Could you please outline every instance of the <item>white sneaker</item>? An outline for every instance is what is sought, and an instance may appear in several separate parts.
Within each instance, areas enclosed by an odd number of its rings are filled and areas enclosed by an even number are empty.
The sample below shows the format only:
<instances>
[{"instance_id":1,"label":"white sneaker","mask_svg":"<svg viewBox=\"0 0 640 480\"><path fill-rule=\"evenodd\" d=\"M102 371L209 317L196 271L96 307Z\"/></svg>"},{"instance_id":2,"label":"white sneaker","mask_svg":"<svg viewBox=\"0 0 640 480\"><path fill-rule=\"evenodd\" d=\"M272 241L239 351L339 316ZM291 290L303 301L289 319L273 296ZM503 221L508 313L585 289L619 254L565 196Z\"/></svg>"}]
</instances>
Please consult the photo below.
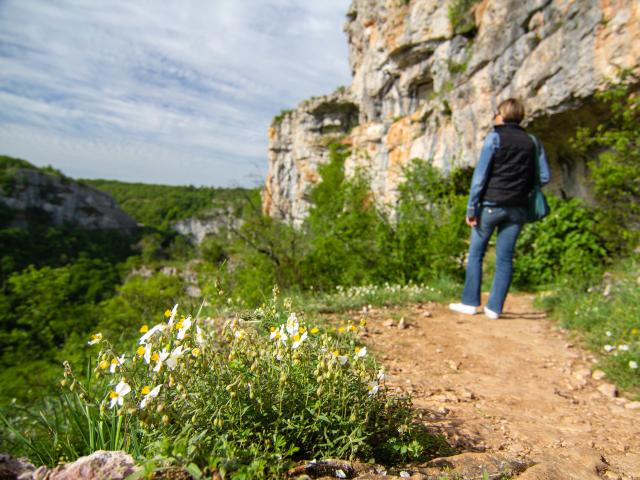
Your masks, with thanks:
<instances>
[{"instance_id":1,"label":"white sneaker","mask_svg":"<svg viewBox=\"0 0 640 480\"><path fill-rule=\"evenodd\" d=\"M499 318L499 314L491 310L485 306L484 309L484 313L489 319L496 320Z\"/></svg>"},{"instance_id":2,"label":"white sneaker","mask_svg":"<svg viewBox=\"0 0 640 480\"><path fill-rule=\"evenodd\" d=\"M453 304L449 304L449 309L456 312L469 315L474 315L478 312L477 311L476 307L459 303L451 303Z\"/></svg>"}]
</instances>

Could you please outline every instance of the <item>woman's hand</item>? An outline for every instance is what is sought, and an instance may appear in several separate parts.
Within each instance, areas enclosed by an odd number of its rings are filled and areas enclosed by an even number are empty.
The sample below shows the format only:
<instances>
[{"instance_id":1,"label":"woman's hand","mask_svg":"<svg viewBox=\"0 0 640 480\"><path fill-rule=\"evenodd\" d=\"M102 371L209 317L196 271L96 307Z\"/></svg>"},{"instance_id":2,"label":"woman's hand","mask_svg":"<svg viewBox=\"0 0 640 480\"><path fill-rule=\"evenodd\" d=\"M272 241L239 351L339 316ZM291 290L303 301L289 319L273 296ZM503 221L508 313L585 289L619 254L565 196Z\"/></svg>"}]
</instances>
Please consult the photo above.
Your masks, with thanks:
<instances>
[{"instance_id":1,"label":"woman's hand","mask_svg":"<svg viewBox=\"0 0 640 480\"><path fill-rule=\"evenodd\" d=\"M476 227L477 225L477 219L473 217L466 217L466 222L468 226L472 227Z\"/></svg>"}]
</instances>

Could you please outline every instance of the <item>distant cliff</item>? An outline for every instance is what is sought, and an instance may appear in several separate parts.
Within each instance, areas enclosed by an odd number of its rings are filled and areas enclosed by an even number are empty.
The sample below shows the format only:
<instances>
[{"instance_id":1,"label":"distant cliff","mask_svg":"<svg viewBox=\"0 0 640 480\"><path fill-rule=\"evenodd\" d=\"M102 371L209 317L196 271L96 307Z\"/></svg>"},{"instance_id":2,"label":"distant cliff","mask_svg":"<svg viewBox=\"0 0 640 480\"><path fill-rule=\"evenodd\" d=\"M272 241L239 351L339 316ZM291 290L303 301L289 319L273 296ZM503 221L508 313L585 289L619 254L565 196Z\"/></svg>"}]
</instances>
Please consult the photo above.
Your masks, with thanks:
<instances>
[{"instance_id":1,"label":"distant cliff","mask_svg":"<svg viewBox=\"0 0 640 480\"><path fill-rule=\"evenodd\" d=\"M362 165L371 177L373 192L380 203L393 207L404 164L413 157L431 159L442 169L475 164L483 138L491 127L494 109L501 100L515 95L523 100L527 108L527 127L542 138L551 159L554 176L553 188L569 196L587 196L583 159L572 157L567 142L578 124L590 124L604 112L593 100L593 95L622 69L630 69L640 77L640 6L636 0L483 0L354 0L349 8L345 25L353 80L351 86L327 95L302 102L298 107L275 118L269 130L269 170L263 193L263 209L269 215L300 224L309 207L308 192L318 179L317 166L327 160L326 145L337 138L351 145L352 153L344 165L347 173Z\"/></svg>"},{"instance_id":2,"label":"distant cliff","mask_svg":"<svg viewBox=\"0 0 640 480\"><path fill-rule=\"evenodd\" d=\"M0 161L1 172L0 193L0 203L11 210L11 217L8 221L10 226L25 228L30 223L50 224L57 226L68 224L85 229L112 229L128 232L136 230L137 222L120 209L113 198L100 190L77 182L56 172L49 172L37 168L25 161L1 156Z\"/></svg>"}]
</instances>

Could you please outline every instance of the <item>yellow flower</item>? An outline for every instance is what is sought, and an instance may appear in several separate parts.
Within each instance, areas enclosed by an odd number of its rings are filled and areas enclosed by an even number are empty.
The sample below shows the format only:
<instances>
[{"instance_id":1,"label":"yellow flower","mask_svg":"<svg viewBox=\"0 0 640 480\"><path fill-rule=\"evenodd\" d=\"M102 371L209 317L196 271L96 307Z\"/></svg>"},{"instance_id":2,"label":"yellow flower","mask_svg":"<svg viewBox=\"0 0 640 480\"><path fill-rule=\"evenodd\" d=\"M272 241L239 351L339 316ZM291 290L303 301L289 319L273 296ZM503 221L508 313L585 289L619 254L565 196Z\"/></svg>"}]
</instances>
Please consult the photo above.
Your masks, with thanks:
<instances>
[{"instance_id":1,"label":"yellow flower","mask_svg":"<svg viewBox=\"0 0 640 480\"><path fill-rule=\"evenodd\" d=\"M148 324L147 326L146 324L142 326L139 330L140 333L146 333L149 329Z\"/></svg>"},{"instance_id":2,"label":"yellow flower","mask_svg":"<svg viewBox=\"0 0 640 480\"><path fill-rule=\"evenodd\" d=\"M172 313L172 311L168 309L164 312L164 316L167 318L171 317Z\"/></svg>"},{"instance_id":3,"label":"yellow flower","mask_svg":"<svg viewBox=\"0 0 640 480\"><path fill-rule=\"evenodd\" d=\"M276 327L275 326L271 326L270 328L270 332L272 333L276 331Z\"/></svg>"},{"instance_id":4,"label":"yellow flower","mask_svg":"<svg viewBox=\"0 0 640 480\"><path fill-rule=\"evenodd\" d=\"M109 366L109 362L105 359L104 359L97 365L102 369L107 369Z\"/></svg>"},{"instance_id":5,"label":"yellow flower","mask_svg":"<svg viewBox=\"0 0 640 480\"><path fill-rule=\"evenodd\" d=\"M152 389L148 386L144 386L141 390L141 394L143 395L147 395L151 390Z\"/></svg>"},{"instance_id":6,"label":"yellow flower","mask_svg":"<svg viewBox=\"0 0 640 480\"><path fill-rule=\"evenodd\" d=\"M136 354L141 357L143 356L146 350L146 347L143 345L142 345L138 347L136 351Z\"/></svg>"},{"instance_id":7,"label":"yellow flower","mask_svg":"<svg viewBox=\"0 0 640 480\"><path fill-rule=\"evenodd\" d=\"M300 338L300 334L295 334L292 338L295 342L299 341L301 337Z\"/></svg>"},{"instance_id":8,"label":"yellow flower","mask_svg":"<svg viewBox=\"0 0 640 480\"><path fill-rule=\"evenodd\" d=\"M88 345L93 345L99 343L102 339L102 335L101 333L97 333L92 335L91 339L88 343Z\"/></svg>"},{"instance_id":9,"label":"yellow flower","mask_svg":"<svg viewBox=\"0 0 640 480\"><path fill-rule=\"evenodd\" d=\"M360 326L363 326L363 328L366 324L366 320L363 318L361 318L359 322Z\"/></svg>"},{"instance_id":10,"label":"yellow flower","mask_svg":"<svg viewBox=\"0 0 640 480\"><path fill-rule=\"evenodd\" d=\"M310 331L310 333L315 334L317 334L319 332L319 328L317 327L313 327Z\"/></svg>"},{"instance_id":11,"label":"yellow flower","mask_svg":"<svg viewBox=\"0 0 640 480\"><path fill-rule=\"evenodd\" d=\"M639 328L633 328L631 331L631 335L636 336L634 335L638 335L639 330L637 329Z\"/></svg>"},{"instance_id":12,"label":"yellow flower","mask_svg":"<svg viewBox=\"0 0 640 480\"><path fill-rule=\"evenodd\" d=\"M306 330L307 329L303 326L300 326L299 329L299 333L304 333Z\"/></svg>"},{"instance_id":13,"label":"yellow flower","mask_svg":"<svg viewBox=\"0 0 640 480\"><path fill-rule=\"evenodd\" d=\"M338 328L338 332L340 333L344 333L345 331L345 327L342 327L342 326Z\"/></svg>"},{"instance_id":14,"label":"yellow flower","mask_svg":"<svg viewBox=\"0 0 640 480\"><path fill-rule=\"evenodd\" d=\"M199 348L195 347L197 348L192 349L192 352L191 352L194 357L198 357L199 356L201 352Z\"/></svg>"},{"instance_id":15,"label":"yellow flower","mask_svg":"<svg viewBox=\"0 0 640 480\"><path fill-rule=\"evenodd\" d=\"M154 352L151 357L151 361L152 360L155 362L159 361L160 358L158 352Z\"/></svg>"},{"instance_id":16,"label":"yellow flower","mask_svg":"<svg viewBox=\"0 0 640 480\"><path fill-rule=\"evenodd\" d=\"M351 324L350 326L349 324L349 331L355 332L358 329L354 326L356 325Z\"/></svg>"}]
</instances>

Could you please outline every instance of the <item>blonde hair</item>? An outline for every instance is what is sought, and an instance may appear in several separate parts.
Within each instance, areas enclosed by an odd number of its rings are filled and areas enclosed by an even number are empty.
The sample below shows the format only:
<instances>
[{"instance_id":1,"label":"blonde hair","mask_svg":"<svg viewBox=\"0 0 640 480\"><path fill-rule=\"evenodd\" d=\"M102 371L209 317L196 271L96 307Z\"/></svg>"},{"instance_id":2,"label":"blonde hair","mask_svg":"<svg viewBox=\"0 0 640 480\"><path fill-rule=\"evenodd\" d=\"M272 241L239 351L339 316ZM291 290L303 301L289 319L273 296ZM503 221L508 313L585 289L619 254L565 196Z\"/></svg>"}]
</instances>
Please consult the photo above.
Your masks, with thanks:
<instances>
[{"instance_id":1,"label":"blonde hair","mask_svg":"<svg viewBox=\"0 0 640 480\"><path fill-rule=\"evenodd\" d=\"M501 115L504 122L508 122L521 123L524 117L525 113L524 105L517 99L514 98L510 98L500 103L497 110L500 115Z\"/></svg>"}]
</instances>

